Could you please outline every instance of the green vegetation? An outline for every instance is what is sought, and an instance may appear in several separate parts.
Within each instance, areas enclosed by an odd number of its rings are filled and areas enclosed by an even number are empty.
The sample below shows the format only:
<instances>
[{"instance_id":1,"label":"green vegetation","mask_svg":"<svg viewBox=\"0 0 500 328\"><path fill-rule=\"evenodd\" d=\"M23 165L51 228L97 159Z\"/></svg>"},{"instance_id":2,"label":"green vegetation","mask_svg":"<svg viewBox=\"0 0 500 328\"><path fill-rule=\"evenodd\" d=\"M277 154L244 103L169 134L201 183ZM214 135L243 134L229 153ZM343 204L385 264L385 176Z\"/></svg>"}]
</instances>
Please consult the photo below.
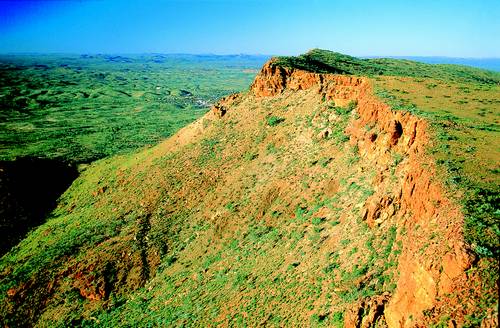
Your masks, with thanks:
<instances>
[{"instance_id":1,"label":"green vegetation","mask_svg":"<svg viewBox=\"0 0 500 328\"><path fill-rule=\"evenodd\" d=\"M425 263L430 263L434 271L438 270L442 257L454 248L440 239L459 226L441 214L424 223L414 219L408 205L400 204L401 184L409 169L409 157L396 148L367 154L366 147L345 131L357 123L357 102L340 107L315 92L282 93L272 98L258 98L250 93L242 97L222 118L207 114L203 123L180 131L174 142L102 159L91 163L60 199L57 207L44 224L35 229L17 246L0 259L0 319L5 325L86 326L296 326L341 326L351 318L348 314L367 315L370 300L394 295L403 259L415 262L415 269L428 273ZM374 76L374 83L378 95L397 109L406 110L429 119L435 140L428 154L435 158L452 191L466 191L459 198L464 204L469 241L482 258L466 272L466 276L486 278L471 282L465 292L482 294L477 307L457 308L467 314L464 323L477 323L495 308L497 272L493 268L494 241L497 235L497 193L493 187L498 180L497 149L488 152L497 132L498 103L494 101L498 90L493 73L468 71L453 66L443 78L450 78L454 90L468 90L471 98L460 104L439 78ZM291 61L323 68L355 74L381 68L384 60L360 60L327 52L314 51ZM434 323L445 324L449 314L434 308L423 314L429 317L436 311ZM388 63L385 72L398 71L403 74L408 62L403 60L399 65ZM426 68L413 74L437 74L448 67ZM360 128L381 134L383 127L373 124ZM468 143L460 130L463 126L474 140ZM443 219L452 226L433 224L434 219ZM449 295L439 294L439 302L444 303ZM457 300L472 300L466 296L452 296ZM312 55L317 62L307 62Z\"/></svg>"},{"instance_id":2,"label":"green vegetation","mask_svg":"<svg viewBox=\"0 0 500 328\"><path fill-rule=\"evenodd\" d=\"M87 163L109 156L133 152L145 147L155 145L181 128L204 114L211 105L223 96L247 88L265 58L252 56L137 55L133 56L77 55L0 55L0 182L0 202L3 206L0 216L0 232L9 236L0 243L0 255L8 250L31 229L44 221L46 216L56 205L56 200L65 189L59 190L57 181L70 180L65 184L66 188L78 174L78 164ZM215 144L206 143L202 160L214 159L219 149ZM39 189L43 191L43 197L36 194Z\"/></svg>"},{"instance_id":3,"label":"green vegetation","mask_svg":"<svg viewBox=\"0 0 500 328\"><path fill-rule=\"evenodd\" d=\"M285 98L277 100L276 106L292 104L287 111L275 116L301 125L285 124L267 125L266 103L257 103L259 108L253 109L244 102L224 117L229 122L237 114L240 123L234 125L213 121L195 142L171 150L162 145L135 153L116 156L93 162L61 198L59 206L45 223L30 233L25 240L0 260L0 314L5 323L39 321L55 327L65 325L88 326L143 325L203 325L209 322L218 325L254 326L261 322L271 325L297 325L309 321L315 325L342 325L344 313L352 301L392 290L391 280L381 281L377 275L395 276L394 266L386 265L386 261L396 262L398 254L390 248L389 225L371 231L360 219L359 208L352 205L365 202L373 192L369 177L373 173L367 169L358 175L355 165L339 172L335 168L345 166L345 159L341 154L347 149L358 150L333 136L306 143L294 136L309 135L316 130L316 125L335 130L338 135L345 136L343 129L354 116L355 104L341 108L323 102L313 125L305 116L316 102L303 103ZM28 286L27 296L14 307L9 295L20 291L20 286ZM344 234L360 237L341 242L333 236ZM50 296L43 291L51 281L57 281ZM367 240L372 240L371 252L363 251ZM356 162L371 167L362 156ZM346 181L338 186L336 179Z\"/></svg>"},{"instance_id":4,"label":"green vegetation","mask_svg":"<svg viewBox=\"0 0 500 328\"><path fill-rule=\"evenodd\" d=\"M115 56L97 55L69 56L39 55L35 56L23 55L14 56L2 55L0 59L0 160L11 160L17 157L27 156L60 159L76 163L86 163L111 155L128 152L146 146L154 145L205 113L209 106L222 96L246 89L265 60L265 57L237 56L145 55L137 56Z\"/></svg>"},{"instance_id":5,"label":"green vegetation","mask_svg":"<svg viewBox=\"0 0 500 328\"><path fill-rule=\"evenodd\" d=\"M385 59L361 59L329 51L316 49L297 57L277 57L275 64L314 72L348 74L374 77L377 95L390 105L393 110L403 110L425 118L431 122L438 144L432 150L432 154L436 159L437 163L443 165L447 176L446 180L465 192L460 201L464 204L467 238L479 255L490 256L499 256L500 242L500 222L499 169L498 163L500 148L498 143L500 128L498 124L499 106L498 94L500 90L500 73L456 65L433 65L405 60ZM343 129L338 129L332 133L341 137ZM357 160L355 154L350 160L351 165ZM401 159L396 157L393 164L397 165ZM338 115L343 113L337 109ZM451 99L451 94L457 95Z\"/></svg>"},{"instance_id":6,"label":"green vegetation","mask_svg":"<svg viewBox=\"0 0 500 328\"><path fill-rule=\"evenodd\" d=\"M301 69L313 72L322 73L332 73L374 77L375 76L398 76L424 78L434 78L456 82L469 82L493 85L500 83L500 73L483 70L465 66L442 64L428 64L407 60L381 58L373 59L362 59L326 50L314 49L307 53L296 57L277 57L275 63L281 66Z\"/></svg>"},{"instance_id":7,"label":"green vegetation","mask_svg":"<svg viewBox=\"0 0 500 328\"><path fill-rule=\"evenodd\" d=\"M500 86L465 82L445 84L435 79L426 79L427 83L388 77L377 80L375 84L378 96L395 110L403 110L424 118L431 123L431 132L434 136L433 147L429 149L430 155L434 157L441 170L440 175L455 199L463 205L465 217L465 226L466 238L478 255L488 257L498 257L500 249L500 178L498 173L500 152L498 115L500 115L499 102L496 95L500 92ZM453 102L447 95L453 93L460 95L464 90L474 90L475 100L466 105ZM433 97L432 102L425 98L424 85L427 89L432 86ZM395 166L401 160L395 156Z\"/></svg>"},{"instance_id":8,"label":"green vegetation","mask_svg":"<svg viewBox=\"0 0 500 328\"><path fill-rule=\"evenodd\" d=\"M275 126L279 124L284 121L284 118L276 116L269 116L271 117L267 118L267 124L270 126Z\"/></svg>"}]
</instances>

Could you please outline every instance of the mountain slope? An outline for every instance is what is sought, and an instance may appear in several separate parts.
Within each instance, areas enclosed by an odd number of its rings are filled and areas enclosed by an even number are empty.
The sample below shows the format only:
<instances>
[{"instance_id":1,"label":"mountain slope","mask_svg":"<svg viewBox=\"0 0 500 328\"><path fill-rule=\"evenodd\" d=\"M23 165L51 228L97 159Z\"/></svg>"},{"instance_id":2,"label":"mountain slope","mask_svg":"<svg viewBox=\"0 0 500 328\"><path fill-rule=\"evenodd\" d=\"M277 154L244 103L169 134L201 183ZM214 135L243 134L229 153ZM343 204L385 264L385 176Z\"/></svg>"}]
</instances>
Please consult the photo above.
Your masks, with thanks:
<instances>
[{"instance_id":1,"label":"mountain slope","mask_svg":"<svg viewBox=\"0 0 500 328\"><path fill-rule=\"evenodd\" d=\"M9 325L62 326L66 325L133 326L167 325L182 326L326 325L355 327L382 326L428 326L432 324L495 324L497 300L493 259L486 253L481 256L465 240L463 210L438 177L439 168L427 150L434 137L429 121L405 111L394 111L373 94L374 81L366 77L311 72L282 64L278 57L265 65L248 92L224 98L204 117L157 146L129 156L120 156L93 163L61 198L59 207L46 222L0 260L0 310L2 321Z\"/></svg>"}]
</instances>

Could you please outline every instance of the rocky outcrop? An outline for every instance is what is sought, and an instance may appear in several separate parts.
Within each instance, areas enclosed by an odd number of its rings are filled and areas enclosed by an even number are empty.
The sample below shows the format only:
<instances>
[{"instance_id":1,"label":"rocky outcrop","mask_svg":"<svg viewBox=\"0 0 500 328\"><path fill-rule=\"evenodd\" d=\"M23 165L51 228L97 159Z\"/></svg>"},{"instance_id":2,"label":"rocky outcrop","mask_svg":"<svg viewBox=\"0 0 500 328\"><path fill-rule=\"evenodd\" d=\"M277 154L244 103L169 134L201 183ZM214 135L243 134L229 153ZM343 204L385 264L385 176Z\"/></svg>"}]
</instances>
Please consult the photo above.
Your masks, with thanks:
<instances>
[{"instance_id":1,"label":"rocky outcrop","mask_svg":"<svg viewBox=\"0 0 500 328\"><path fill-rule=\"evenodd\" d=\"M266 97L297 90L314 89L327 101L332 101L338 106L343 106L352 101L357 101L357 117L346 130L350 137L350 143L358 147L360 155L372 158L378 170L374 182L376 193L367 199L362 215L367 223L374 229L387 218L395 216L399 222L397 230L406 232L397 237L402 241L403 250L398 263L399 276L396 289L390 297L384 296L383 302L374 303L373 317L383 316L388 327L403 327L424 326L424 312L429 312L437 303L437 297L451 292L457 287L455 282L462 278L474 259L463 242L463 217L459 208L448 199L440 183L435 177L435 163L423 153L429 142L428 125L426 121L407 112L393 110L374 96L370 80L362 77L330 74L317 74L291 68L281 67L272 60L264 66L250 89L258 97ZM399 179L396 190L388 190L385 182L392 175ZM346 321L346 326L358 327L366 325L354 314L351 319Z\"/></svg>"},{"instance_id":2,"label":"rocky outcrop","mask_svg":"<svg viewBox=\"0 0 500 328\"><path fill-rule=\"evenodd\" d=\"M368 213L376 217L378 213L386 212L394 213L393 207L395 203L400 224L407 233L401 239L403 243L403 251L400 257L398 267L400 274L395 292L385 309L385 317L389 327L413 327L423 320L423 312L433 308L440 293L451 293L452 281L463 275L472 263L472 258L463 242L462 224L463 217L458 207L448 199L440 183L435 178L435 167L433 161L425 155L424 151L429 141L427 122L407 112L394 111L373 96L369 84L366 84L360 93L358 112L360 117L349 130L351 134L351 141L357 144L361 152L366 156L375 156L382 175L391 166L396 166L398 158L405 160L395 168L399 172L400 179L396 190L392 190L393 199L388 201L383 187L367 201L369 210L373 208L373 202L375 198L376 210ZM374 142L372 135L364 131L363 127L370 124L378 127L379 135ZM447 253L448 246L456 250L451 253Z\"/></svg>"},{"instance_id":3,"label":"rocky outcrop","mask_svg":"<svg viewBox=\"0 0 500 328\"><path fill-rule=\"evenodd\" d=\"M261 71L252 84L251 89L254 94L259 97L265 97L274 96L288 90L295 91L313 88L317 88L319 93L327 99L334 99L337 105L346 105L350 100L359 98L360 86L368 81L366 79L352 76L328 74L317 74L291 68L282 67L278 65L271 60L263 66Z\"/></svg>"},{"instance_id":4,"label":"rocky outcrop","mask_svg":"<svg viewBox=\"0 0 500 328\"><path fill-rule=\"evenodd\" d=\"M367 300L363 300L358 304L350 309L345 315L345 319L344 324L347 327L354 327L365 328L374 327L378 323L384 320L384 309L386 305L389 298L389 294L385 294Z\"/></svg>"},{"instance_id":5,"label":"rocky outcrop","mask_svg":"<svg viewBox=\"0 0 500 328\"><path fill-rule=\"evenodd\" d=\"M241 94L232 94L227 96L220 99L217 103L213 105L211 109L212 113L218 117L218 118L222 118L227 112L230 106L234 104L237 100L241 98Z\"/></svg>"}]
</instances>

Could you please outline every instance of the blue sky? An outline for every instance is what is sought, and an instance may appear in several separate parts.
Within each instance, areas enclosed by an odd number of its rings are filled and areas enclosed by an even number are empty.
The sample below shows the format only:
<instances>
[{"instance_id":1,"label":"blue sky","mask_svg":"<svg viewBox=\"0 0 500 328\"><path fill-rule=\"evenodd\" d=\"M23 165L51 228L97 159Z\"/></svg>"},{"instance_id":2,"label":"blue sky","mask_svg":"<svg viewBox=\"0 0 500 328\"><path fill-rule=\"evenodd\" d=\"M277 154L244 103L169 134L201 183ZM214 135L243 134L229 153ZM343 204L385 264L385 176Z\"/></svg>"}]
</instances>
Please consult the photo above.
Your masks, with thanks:
<instances>
[{"instance_id":1,"label":"blue sky","mask_svg":"<svg viewBox=\"0 0 500 328\"><path fill-rule=\"evenodd\" d=\"M296 55L313 48L322 48L360 56L380 55L405 56L500 57L500 0L447 0L389 1L307 0L128 0L68 0L36 1L22 0L12 1L0 0L0 53L13 52L101 53L208 53L223 54L246 53L251 54Z\"/></svg>"}]
</instances>

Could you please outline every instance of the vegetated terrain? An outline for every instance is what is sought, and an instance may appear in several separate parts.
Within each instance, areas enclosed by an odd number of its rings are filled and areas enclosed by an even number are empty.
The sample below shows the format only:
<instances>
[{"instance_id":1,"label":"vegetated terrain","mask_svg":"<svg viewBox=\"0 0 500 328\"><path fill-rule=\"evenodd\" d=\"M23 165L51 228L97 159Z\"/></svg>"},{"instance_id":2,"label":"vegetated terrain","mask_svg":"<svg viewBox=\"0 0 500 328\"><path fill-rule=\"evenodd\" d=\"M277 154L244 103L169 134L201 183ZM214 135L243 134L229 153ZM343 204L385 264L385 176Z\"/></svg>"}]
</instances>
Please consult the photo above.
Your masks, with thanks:
<instances>
[{"instance_id":1,"label":"vegetated terrain","mask_svg":"<svg viewBox=\"0 0 500 328\"><path fill-rule=\"evenodd\" d=\"M389 76L399 76L425 78L435 78L449 81L470 82L484 83L490 85L498 85L499 81L499 73L466 66L442 64L431 65L419 62L408 60L384 58L375 58L361 59L347 55L319 49L313 49L305 54L295 57L277 57L276 62L279 66L301 69L317 73L336 73L367 76L371 77L384 75Z\"/></svg>"},{"instance_id":2,"label":"vegetated terrain","mask_svg":"<svg viewBox=\"0 0 500 328\"><path fill-rule=\"evenodd\" d=\"M65 56L61 55L1 55L0 60L0 160L11 160L16 157L25 156L62 159L74 163L87 163L104 157L137 149L143 146L155 144L202 115L216 100L225 95L242 90L247 87L266 58L257 56L138 55L131 56L99 55Z\"/></svg>"},{"instance_id":3,"label":"vegetated terrain","mask_svg":"<svg viewBox=\"0 0 500 328\"><path fill-rule=\"evenodd\" d=\"M487 70L499 72L500 70L500 58L460 58L432 56L433 57L411 56L395 56L390 58L399 59L404 59L431 64L449 64L470 66ZM371 57L374 58L382 58L380 57Z\"/></svg>"},{"instance_id":4,"label":"vegetated terrain","mask_svg":"<svg viewBox=\"0 0 500 328\"><path fill-rule=\"evenodd\" d=\"M294 67L316 72L332 71L347 74L373 77L376 94L394 110L403 110L429 120L434 137L428 150L442 167L443 179L453 192L459 193L458 198L463 202L467 214L468 238L475 246L477 252L499 256L498 239L500 235L498 206L499 202L500 144L499 138L500 126L500 98L500 73L470 67L444 64L432 65L412 61L380 58L372 59L360 59L337 53L320 50L313 50L299 57L283 57L278 59L279 64L286 67Z\"/></svg>"},{"instance_id":5,"label":"vegetated terrain","mask_svg":"<svg viewBox=\"0 0 500 328\"><path fill-rule=\"evenodd\" d=\"M0 319L8 326L227 326L315 326L384 327L497 325L498 189L498 101L500 74L461 67L423 64L396 60L362 60L326 51L316 50L297 58L276 58L265 65L248 91L221 99L207 114L155 147L103 159L89 165L61 198L46 223L37 228L0 260Z\"/></svg>"},{"instance_id":6,"label":"vegetated terrain","mask_svg":"<svg viewBox=\"0 0 500 328\"><path fill-rule=\"evenodd\" d=\"M78 165L120 153L128 153L142 147L156 144L179 129L203 115L218 98L246 88L266 58L261 56L138 55L131 56L104 55L1 55L0 60L0 205L0 234L5 237L0 242L0 256L18 242L30 229L41 223L54 208L57 199L78 175Z\"/></svg>"}]
</instances>

